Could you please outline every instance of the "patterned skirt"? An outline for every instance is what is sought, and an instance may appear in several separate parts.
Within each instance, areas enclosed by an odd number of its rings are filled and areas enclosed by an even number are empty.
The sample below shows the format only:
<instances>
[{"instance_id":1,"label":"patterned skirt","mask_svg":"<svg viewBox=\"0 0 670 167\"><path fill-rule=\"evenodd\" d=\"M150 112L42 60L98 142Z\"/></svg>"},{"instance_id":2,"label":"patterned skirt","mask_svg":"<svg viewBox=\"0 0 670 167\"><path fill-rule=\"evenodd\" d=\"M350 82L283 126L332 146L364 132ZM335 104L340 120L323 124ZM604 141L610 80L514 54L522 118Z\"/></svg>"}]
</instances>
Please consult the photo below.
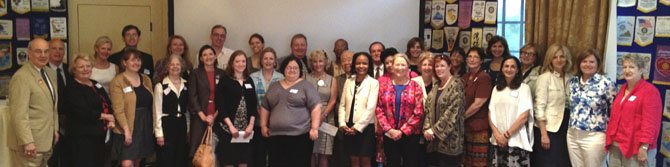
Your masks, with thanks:
<instances>
[{"instance_id":1,"label":"patterned skirt","mask_svg":"<svg viewBox=\"0 0 670 167\"><path fill-rule=\"evenodd\" d=\"M530 167L530 152L527 151L519 148L513 147L502 148L495 146L494 145L493 150L494 154L492 158L492 166L497 167Z\"/></svg>"},{"instance_id":2,"label":"patterned skirt","mask_svg":"<svg viewBox=\"0 0 670 167\"><path fill-rule=\"evenodd\" d=\"M488 165L489 159L488 160L489 148L490 144L489 141L490 135L487 129L483 131L475 132L471 132L465 131L465 147L463 155L463 165L466 167L486 167L490 165Z\"/></svg>"}]
</instances>

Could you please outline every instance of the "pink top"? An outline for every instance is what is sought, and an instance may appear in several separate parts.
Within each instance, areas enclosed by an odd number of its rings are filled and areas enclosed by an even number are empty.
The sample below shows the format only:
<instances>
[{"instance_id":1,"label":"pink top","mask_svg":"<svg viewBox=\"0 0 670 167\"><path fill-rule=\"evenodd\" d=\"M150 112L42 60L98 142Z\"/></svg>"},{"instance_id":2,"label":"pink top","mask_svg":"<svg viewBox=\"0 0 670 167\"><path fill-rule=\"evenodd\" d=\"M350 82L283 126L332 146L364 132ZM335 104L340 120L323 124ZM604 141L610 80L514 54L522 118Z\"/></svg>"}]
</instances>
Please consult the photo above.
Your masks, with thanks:
<instances>
[{"instance_id":1,"label":"pink top","mask_svg":"<svg viewBox=\"0 0 670 167\"><path fill-rule=\"evenodd\" d=\"M659 134L661 123L661 101L659 91L655 86L644 80L640 80L627 97L623 97L628 86L627 83L623 85L612 103L612 109L609 123L606 132L606 144L605 148L608 149L613 142L617 142L621 151L626 158L630 158L638 153L639 148L642 143L649 144L649 149L656 149L657 138Z\"/></svg>"},{"instance_id":2,"label":"pink top","mask_svg":"<svg viewBox=\"0 0 670 167\"><path fill-rule=\"evenodd\" d=\"M397 123L394 118L396 98L393 82L380 82L377 106L375 111L378 122L384 133L396 127L406 135L421 134L422 126L422 119L424 115L423 106L423 96L422 87L414 81L410 80L406 88L402 93L400 108L401 119Z\"/></svg>"}]
</instances>

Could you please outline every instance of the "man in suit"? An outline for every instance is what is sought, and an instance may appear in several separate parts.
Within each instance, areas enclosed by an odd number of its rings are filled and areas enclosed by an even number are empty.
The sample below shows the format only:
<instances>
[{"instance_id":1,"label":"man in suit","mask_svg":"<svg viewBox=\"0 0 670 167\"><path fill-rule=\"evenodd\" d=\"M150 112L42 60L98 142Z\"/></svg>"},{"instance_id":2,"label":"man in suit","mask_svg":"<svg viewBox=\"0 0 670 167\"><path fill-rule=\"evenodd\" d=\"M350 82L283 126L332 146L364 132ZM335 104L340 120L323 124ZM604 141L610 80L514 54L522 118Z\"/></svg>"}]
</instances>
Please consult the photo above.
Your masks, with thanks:
<instances>
[{"instance_id":1,"label":"man in suit","mask_svg":"<svg viewBox=\"0 0 670 167\"><path fill-rule=\"evenodd\" d=\"M303 77L305 73L306 74L311 73L311 69L307 67L309 67L309 63L307 55L307 51L308 45L306 36L303 34L295 34L292 38L290 43L291 53L289 56L279 58L277 62L277 63L281 65L284 60L288 57L293 56L297 58L302 61L301 62L303 67ZM277 68L282 70L282 67Z\"/></svg>"},{"instance_id":2,"label":"man in suit","mask_svg":"<svg viewBox=\"0 0 670 167\"><path fill-rule=\"evenodd\" d=\"M137 26L133 25L126 25L122 30L122 36L125 44L125 48L113 54L108 57L108 61L115 64L120 67L121 59L125 50L131 48L138 49L137 46L140 40L141 32ZM154 69L154 63L152 55L144 52L140 51L140 58L142 62L141 68L139 72L146 75L153 79Z\"/></svg>"},{"instance_id":3,"label":"man in suit","mask_svg":"<svg viewBox=\"0 0 670 167\"><path fill-rule=\"evenodd\" d=\"M56 74L58 98L56 99L63 99L63 95L66 85L70 83L71 76L68 71L68 64L64 63L65 55L65 45L63 41L59 39L52 39L49 43L49 61L48 65L52 70L56 71ZM68 162L72 159L66 156L69 154L66 154L64 149L69 147L64 145L67 143L65 133L64 126L58 126L61 128L58 129L61 142L57 143L55 147L51 158L48 163L50 167L71 166ZM64 111L62 103L63 100L59 100L57 111L59 115L58 123L61 125L65 125L65 121Z\"/></svg>"},{"instance_id":4,"label":"man in suit","mask_svg":"<svg viewBox=\"0 0 670 167\"><path fill-rule=\"evenodd\" d=\"M12 161L12 166L31 167L40 167L47 166L47 162L51 155L53 144L58 142L58 115L56 111L57 97L56 73L51 69L46 67L49 60L49 46L47 41L40 38L36 38L30 42L28 48L29 63L25 64L15 73L10 81L9 90L9 126L7 136L7 146L12 150L10 154Z\"/></svg>"}]
</instances>

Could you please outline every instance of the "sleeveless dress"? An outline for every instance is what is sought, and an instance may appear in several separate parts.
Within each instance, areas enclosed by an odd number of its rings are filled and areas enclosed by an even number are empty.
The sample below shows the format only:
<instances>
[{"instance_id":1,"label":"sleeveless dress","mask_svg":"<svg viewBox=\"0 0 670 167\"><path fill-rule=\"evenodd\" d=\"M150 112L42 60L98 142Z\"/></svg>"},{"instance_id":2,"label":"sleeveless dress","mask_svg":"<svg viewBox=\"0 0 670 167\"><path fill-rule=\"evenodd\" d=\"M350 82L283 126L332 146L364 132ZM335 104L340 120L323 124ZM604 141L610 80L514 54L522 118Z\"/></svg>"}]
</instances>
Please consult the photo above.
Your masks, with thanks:
<instances>
[{"instance_id":1,"label":"sleeveless dress","mask_svg":"<svg viewBox=\"0 0 670 167\"><path fill-rule=\"evenodd\" d=\"M327 74L323 74L322 79L316 78L309 73L306 77L307 81L312 84L316 87L320 97L322 106L322 110L324 113L331 94L331 86L333 77ZM319 136L318 140L314 144L313 154L314 153L329 155L332 155L333 144L334 142L334 137L320 131L319 132ZM335 112L331 111L324 121L324 123L327 123L335 126L335 122L334 118Z\"/></svg>"}]
</instances>

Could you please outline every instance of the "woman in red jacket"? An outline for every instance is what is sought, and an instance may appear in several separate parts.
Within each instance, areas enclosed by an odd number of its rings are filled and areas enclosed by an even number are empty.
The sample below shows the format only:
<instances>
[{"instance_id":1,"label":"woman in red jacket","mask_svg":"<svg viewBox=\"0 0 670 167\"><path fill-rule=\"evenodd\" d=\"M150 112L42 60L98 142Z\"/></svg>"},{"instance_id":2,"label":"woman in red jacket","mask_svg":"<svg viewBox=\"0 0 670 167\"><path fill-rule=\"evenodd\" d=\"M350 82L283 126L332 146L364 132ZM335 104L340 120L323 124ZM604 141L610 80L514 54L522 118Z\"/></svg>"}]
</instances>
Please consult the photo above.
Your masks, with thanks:
<instances>
[{"instance_id":1,"label":"woman in red jacket","mask_svg":"<svg viewBox=\"0 0 670 167\"><path fill-rule=\"evenodd\" d=\"M648 82L642 79L642 71L646 68L643 59L636 55L625 55L623 58L623 76L626 81L612 103L612 110L606 133L606 143L605 147L610 151L609 158L609 162L610 166L655 166L655 157L657 150L657 139L660 130L661 114L661 101L659 92L655 86Z\"/></svg>"},{"instance_id":2,"label":"woman in red jacket","mask_svg":"<svg viewBox=\"0 0 670 167\"><path fill-rule=\"evenodd\" d=\"M411 80L407 74L409 70L409 60L406 55L401 53L394 56L393 65L394 75L391 82L386 82L380 83L377 106L375 111L379 125L385 134L384 141L384 148L388 167L393 167L406 166L404 167L418 166L417 160L419 152L419 136L422 130L423 106L423 96L422 87L417 83Z\"/></svg>"}]
</instances>

